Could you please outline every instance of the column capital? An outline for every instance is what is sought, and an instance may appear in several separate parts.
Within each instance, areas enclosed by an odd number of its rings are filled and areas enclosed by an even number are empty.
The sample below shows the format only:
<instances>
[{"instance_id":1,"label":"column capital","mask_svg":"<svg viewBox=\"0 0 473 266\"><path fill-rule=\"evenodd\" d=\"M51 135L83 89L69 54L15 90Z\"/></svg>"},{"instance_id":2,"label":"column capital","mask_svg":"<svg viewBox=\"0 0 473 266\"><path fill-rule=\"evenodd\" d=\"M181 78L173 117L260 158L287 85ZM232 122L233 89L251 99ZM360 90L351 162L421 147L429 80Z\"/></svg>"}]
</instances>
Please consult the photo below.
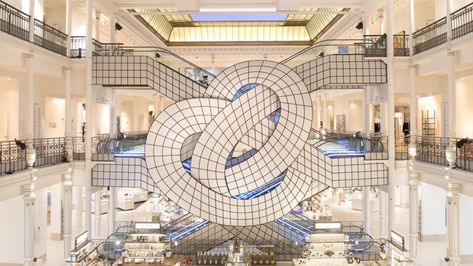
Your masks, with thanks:
<instances>
[{"instance_id":1,"label":"column capital","mask_svg":"<svg viewBox=\"0 0 473 266\"><path fill-rule=\"evenodd\" d=\"M101 16L101 11L96 10L95 12L95 16L96 20L100 20Z\"/></svg>"},{"instance_id":2,"label":"column capital","mask_svg":"<svg viewBox=\"0 0 473 266\"><path fill-rule=\"evenodd\" d=\"M34 54L32 53L23 53L24 58L27 59L33 59L34 58Z\"/></svg>"},{"instance_id":3,"label":"column capital","mask_svg":"<svg viewBox=\"0 0 473 266\"><path fill-rule=\"evenodd\" d=\"M25 201L26 202L30 202L35 200L36 196L34 192L34 184L32 183L28 184L26 184L22 186L23 197Z\"/></svg>"},{"instance_id":4,"label":"column capital","mask_svg":"<svg viewBox=\"0 0 473 266\"><path fill-rule=\"evenodd\" d=\"M70 66L64 66L62 67L64 71L71 71L72 69L72 67Z\"/></svg>"},{"instance_id":5,"label":"column capital","mask_svg":"<svg viewBox=\"0 0 473 266\"><path fill-rule=\"evenodd\" d=\"M72 179L72 169L70 166L69 168L63 175L63 183L64 187L68 187L72 188L73 184Z\"/></svg>"},{"instance_id":6,"label":"column capital","mask_svg":"<svg viewBox=\"0 0 473 266\"><path fill-rule=\"evenodd\" d=\"M461 184L455 183L453 183L449 182L447 188L447 198L452 199L458 199L460 195L462 188L461 189Z\"/></svg>"}]
</instances>

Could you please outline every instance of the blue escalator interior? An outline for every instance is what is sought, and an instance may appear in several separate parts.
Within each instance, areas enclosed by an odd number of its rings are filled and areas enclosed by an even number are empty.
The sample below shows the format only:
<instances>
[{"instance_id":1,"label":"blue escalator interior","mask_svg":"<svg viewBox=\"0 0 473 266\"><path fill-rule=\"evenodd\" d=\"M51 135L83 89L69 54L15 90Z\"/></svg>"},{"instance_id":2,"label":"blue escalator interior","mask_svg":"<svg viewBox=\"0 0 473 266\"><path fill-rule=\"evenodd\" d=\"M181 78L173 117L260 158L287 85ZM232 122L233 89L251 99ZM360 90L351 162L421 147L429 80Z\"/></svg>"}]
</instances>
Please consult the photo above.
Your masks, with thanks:
<instances>
[{"instance_id":1,"label":"blue escalator interior","mask_svg":"<svg viewBox=\"0 0 473 266\"><path fill-rule=\"evenodd\" d=\"M206 220L202 220L204 221L197 222L183 228L175 232L170 233L169 236L170 240L174 242L174 241L178 241L200 230L210 224L210 222Z\"/></svg>"},{"instance_id":2,"label":"blue escalator interior","mask_svg":"<svg viewBox=\"0 0 473 266\"><path fill-rule=\"evenodd\" d=\"M362 140L343 138L344 139L334 140L326 143L316 148L330 158L338 158L359 157L363 157L365 153L363 147L363 142Z\"/></svg>"}]
</instances>

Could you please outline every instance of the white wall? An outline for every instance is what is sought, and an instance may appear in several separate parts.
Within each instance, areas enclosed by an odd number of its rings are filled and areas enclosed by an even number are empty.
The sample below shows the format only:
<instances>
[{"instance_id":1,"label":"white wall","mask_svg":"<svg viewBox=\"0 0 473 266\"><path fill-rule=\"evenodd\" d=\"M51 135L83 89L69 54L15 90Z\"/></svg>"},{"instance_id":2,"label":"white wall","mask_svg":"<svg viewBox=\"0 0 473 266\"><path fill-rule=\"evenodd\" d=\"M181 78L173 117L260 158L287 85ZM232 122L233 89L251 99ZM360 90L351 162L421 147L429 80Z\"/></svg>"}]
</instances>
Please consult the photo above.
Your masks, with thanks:
<instances>
[{"instance_id":1,"label":"white wall","mask_svg":"<svg viewBox=\"0 0 473 266\"><path fill-rule=\"evenodd\" d=\"M5 140L11 140L18 137L19 123L19 81L15 79L0 76L0 99L3 99L0 105L0 141Z\"/></svg>"},{"instance_id":2,"label":"white wall","mask_svg":"<svg viewBox=\"0 0 473 266\"><path fill-rule=\"evenodd\" d=\"M0 212L5 218L0 219L0 265L6 263L19 264L23 264L24 238L24 203L22 195L4 201L0 201ZM39 190L35 191L36 196L35 207L35 215L34 219L35 224L34 235L34 257L40 257L46 255L47 243L47 189L44 188Z\"/></svg>"},{"instance_id":3,"label":"white wall","mask_svg":"<svg viewBox=\"0 0 473 266\"><path fill-rule=\"evenodd\" d=\"M44 102L45 100L45 111L44 118L45 122L44 127L44 133L43 137L59 137L64 136L65 132L65 99L59 98L45 97Z\"/></svg>"},{"instance_id":4,"label":"white wall","mask_svg":"<svg viewBox=\"0 0 473 266\"><path fill-rule=\"evenodd\" d=\"M473 137L473 123L471 123L471 119L473 114L473 106L472 102L473 96L473 77L469 77L462 80L457 79L456 86L456 133L458 137Z\"/></svg>"},{"instance_id":5,"label":"white wall","mask_svg":"<svg viewBox=\"0 0 473 266\"><path fill-rule=\"evenodd\" d=\"M423 237L436 236L441 236L445 235L446 231L445 217L446 195L445 190L439 187L435 186L425 183L421 182L420 185L421 213L421 234Z\"/></svg>"},{"instance_id":6,"label":"white wall","mask_svg":"<svg viewBox=\"0 0 473 266\"><path fill-rule=\"evenodd\" d=\"M337 115L346 115L346 131L363 131L363 109L362 92L358 91L355 92L349 94L333 98L331 101L332 109L332 114L330 115L334 117L334 127L336 130L337 119Z\"/></svg>"},{"instance_id":7,"label":"white wall","mask_svg":"<svg viewBox=\"0 0 473 266\"><path fill-rule=\"evenodd\" d=\"M473 230L473 214L472 210L473 202L473 197L461 194L460 197L460 206L459 204L460 210L460 255L473 255L473 246L472 242Z\"/></svg>"},{"instance_id":8,"label":"white wall","mask_svg":"<svg viewBox=\"0 0 473 266\"><path fill-rule=\"evenodd\" d=\"M442 95L432 95L434 96L420 97L418 100L418 118L417 122L418 128L418 134L421 135L422 133L422 112L424 112L424 117L427 117L427 111L429 117L433 117L435 111L435 136L442 136L443 125L442 120L443 116L443 112L442 107L443 99Z\"/></svg>"}]
</instances>

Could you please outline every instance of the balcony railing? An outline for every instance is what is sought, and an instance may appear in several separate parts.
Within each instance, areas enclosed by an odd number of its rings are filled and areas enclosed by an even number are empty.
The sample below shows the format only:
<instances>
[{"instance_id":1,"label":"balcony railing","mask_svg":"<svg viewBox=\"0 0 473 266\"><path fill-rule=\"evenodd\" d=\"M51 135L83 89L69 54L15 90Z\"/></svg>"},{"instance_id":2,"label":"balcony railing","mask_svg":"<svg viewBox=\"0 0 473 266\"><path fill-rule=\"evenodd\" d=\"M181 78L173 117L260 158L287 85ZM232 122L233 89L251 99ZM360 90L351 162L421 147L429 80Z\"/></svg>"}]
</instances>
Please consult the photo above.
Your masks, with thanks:
<instances>
[{"instance_id":1,"label":"balcony railing","mask_svg":"<svg viewBox=\"0 0 473 266\"><path fill-rule=\"evenodd\" d=\"M34 43L37 45L46 49L62 55L67 55L67 47L66 45L68 36L64 33L50 26L39 20L35 19L34 26Z\"/></svg>"},{"instance_id":2,"label":"balcony railing","mask_svg":"<svg viewBox=\"0 0 473 266\"><path fill-rule=\"evenodd\" d=\"M452 38L455 39L470 33L473 32L473 3L471 3L466 6L456 11L451 14L452 24Z\"/></svg>"},{"instance_id":3,"label":"balcony railing","mask_svg":"<svg viewBox=\"0 0 473 266\"><path fill-rule=\"evenodd\" d=\"M36 151L36 159L33 167L39 167L50 166L66 162L67 155L65 147L65 138L43 138L39 139L35 139L31 142ZM15 172L27 169L26 156L26 140L15 140L13 141L6 141L0 142L0 175L8 174L12 174Z\"/></svg>"},{"instance_id":4,"label":"balcony railing","mask_svg":"<svg viewBox=\"0 0 473 266\"><path fill-rule=\"evenodd\" d=\"M49 138L33 139L33 145L36 151L36 159L34 165L34 167L50 166L62 163L67 161L67 155L65 147L65 140L64 136L59 138Z\"/></svg>"},{"instance_id":5,"label":"balcony railing","mask_svg":"<svg viewBox=\"0 0 473 266\"><path fill-rule=\"evenodd\" d=\"M26 148L19 143L25 143L23 139L19 141L4 141L0 142L0 175L8 174L12 174L15 172L23 170L27 168L26 159Z\"/></svg>"},{"instance_id":6,"label":"balcony railing","mask_svg":"<svg viewBox=\"0 0 473 266\"><path fill-rule=\"evenodd\" d=\"M408 148L410 140L410 137L396 137L395 140L395 159L398 160L408 160L409 158L408 152Z\"/></svg>"},{"instance_id":7,"label":"balcony railing","mask_svg":"<svg viewBox=\"0 0 473 266\"><path fill-rule=\"evenodd\" d=\"M71 36L71 40L70 55L71 58L85 58L86 54L86 49L85 51L86 45L86 36ZM104 44L100 42L95 39L93 39L93 41L94 51L98 51L102 49L102 47Z\"/></svg>"},{"instance_id":8,"label":"balcony railing","mask_svg":"<svg viewBox=\"0 0 473 266\"><path fill-rule=\"evenodd\" d=\"M414 54L417 54L435 47L447 42L447 28L446 19L445 17L413 33L414 49Z\"/></svg>"},{"instance_id":9,"label":"balcony railing","mask_svg":"<svg viewBox=\"0 0 473 266\"><path fill-rule=\"evenodd\" d=\"M409 41L409 35L407 35L403 33L399 34L397 34L393 36L394 54L394 56L410 56Z\"/></svg>"},{"instance_id":10,"label":"balcony railing","mask_svg":"<svg viewBox=\"0 0 473 266\"><path fill-rule=\"evenodd\" d=\"M29 39L29 26L30 16L23 12L11 6L6 3L0 1L0 30L6 33L26 41L30 40Z\"/></svg>"}]
</instances>

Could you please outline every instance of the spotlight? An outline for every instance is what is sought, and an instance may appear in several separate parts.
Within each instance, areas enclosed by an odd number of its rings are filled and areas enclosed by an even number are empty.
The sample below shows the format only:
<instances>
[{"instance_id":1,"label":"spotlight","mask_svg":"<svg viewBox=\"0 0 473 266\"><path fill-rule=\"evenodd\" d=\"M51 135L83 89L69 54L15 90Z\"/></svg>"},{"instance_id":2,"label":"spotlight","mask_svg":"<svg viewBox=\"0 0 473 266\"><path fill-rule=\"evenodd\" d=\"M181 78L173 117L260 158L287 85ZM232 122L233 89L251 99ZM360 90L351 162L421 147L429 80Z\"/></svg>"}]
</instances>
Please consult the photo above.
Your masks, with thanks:
<instances>
[{"instance_id":1,"label":"spotlight","mask_svg":"<svg viewBox=\"0 0 473 266\"><path fill-rule=\"evenodd\" d=\"M157 51L155 54L155 58L157 59L161 57L161 56Z\"/></svg>"},{"instance_id":2,"label":"spotlight","mask_svg":"<svg viewBox=\"0 0 473 266\"><path fill-rule=\"evenodd\" d=\"M356 29L360 30L363 29L363 22L359 22L356 26Z\"/></svg>"},{"instance_id":3,"label":"spotlight","mask_svg":"<svg viewBox=\"0 0 473 266\"><path fill-rule=\"evenodd\" d=\"M122 30L123 27L118 23L115 23L115 29L118 31Z\"/></svg>"},{"instance_id":4,"label":"spotlight","mask_svg":"<svg viewBox=\"0 0 473 266\"><path fill-rule=\"evenodd\" d=\"M319 57L324 57L324 52L320 52L319 55Z\"/></svg>"}]
</instances>

